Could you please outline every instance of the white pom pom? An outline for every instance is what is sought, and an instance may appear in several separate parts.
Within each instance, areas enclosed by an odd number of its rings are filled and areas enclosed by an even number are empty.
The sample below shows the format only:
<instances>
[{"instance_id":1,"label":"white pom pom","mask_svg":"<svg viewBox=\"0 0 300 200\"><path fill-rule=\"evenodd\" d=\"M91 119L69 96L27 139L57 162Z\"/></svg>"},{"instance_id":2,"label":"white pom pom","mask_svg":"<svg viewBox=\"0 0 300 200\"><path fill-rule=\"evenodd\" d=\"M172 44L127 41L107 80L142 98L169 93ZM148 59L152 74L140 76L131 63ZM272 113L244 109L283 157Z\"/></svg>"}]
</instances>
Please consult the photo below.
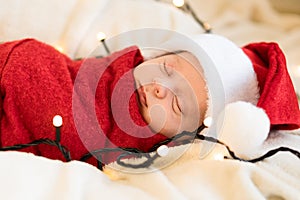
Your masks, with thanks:
<instances>
[{"instance_id":1,"label":"white pom pom","mask_svg":"<svg viewBox=\"0 0 300 200\"><path fill-rule=\"evenodd\" d=\"M240 101L233 103L227 105L218 120L218 124L220 136L220 140L227 144L236 154L240 156L247 157L254 154L261 146L266 139L267 139L270 128L270 121L263 109L257 107L250 103Z\"/></svg>"}]
</instances>

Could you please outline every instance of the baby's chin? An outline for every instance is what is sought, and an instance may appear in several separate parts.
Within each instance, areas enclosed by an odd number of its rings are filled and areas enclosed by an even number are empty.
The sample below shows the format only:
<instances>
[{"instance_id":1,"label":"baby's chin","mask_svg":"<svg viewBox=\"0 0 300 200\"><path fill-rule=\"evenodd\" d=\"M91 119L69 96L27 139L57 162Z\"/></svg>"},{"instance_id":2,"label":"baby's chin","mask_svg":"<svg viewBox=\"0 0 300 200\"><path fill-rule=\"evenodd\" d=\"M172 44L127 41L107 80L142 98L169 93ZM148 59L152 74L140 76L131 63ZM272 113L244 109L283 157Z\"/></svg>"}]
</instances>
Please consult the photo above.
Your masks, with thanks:
<instances>
[{"instance_id":1,"label":"baby's chin","mask_svg":"<svg viewBox=\"0 0 300 200\"><path fill-rule=\"evenodd\" d=\"M159 133L169 138L171 138L180 133L178 132L174 132L166 131L162 131Z\"/></svg>"},{"instance_id":2,"label":"baby's chin","mask_svg":"<svg viewBox=\"0 0 300 200\"><path fill-rule=\"evenodd\" d=\"M168 127L166 127L162 128L160 131L156 132L159 133L169 138L173 137L183 132L183 131L194 132L199 128L200 124L197 125L195 124L192 126L184 127L186 128L181 127L177 129L172 129L172 127L168 129ZM151 127L150 128L152 131Z\"/></svg>"},{"instance_id":3,"label":"baby's chin","mask_svg":"<svg viewBox=\"0 0 300 200\"><path fill-rule=\"evenodd\" d=\"M178 127L176 130L175 125L171 127L167 127L166 125L157 123L153 123L153 122L150 117L146 114L144 113L146 112L141 111L141 115L149 128L152 132L156 134L160 134L165 136L169 138L173 137L178 134L179 134L184 130L182 130ZM194 131L192 130L185 130L188 131ZM197 126L195 129L198 128Z\"/></svg>"},{"instance_id":4,"label":"baby's chin","mask_svg":"<svg viewBox=\"0 0 300 200\"><path fill-rule=\"evenodd\" d=\"M167 127L163 122L161 123L158 122L154 120L151 120L151 118L148 113L146 109L139 103L139 111L144 121L151 131L156 134L160 134L165 136L169 138L173 137L178 134L180 134L183 130L180 129L180 127L174 128L177 125L175 125L171 127ZM184 130L187 131L194 131L192 130ZM194 130L198 128L196 126ZM137 101L139 101L138 98Z\"/></svg>"},{"instance_id":5,"label":"baby's chin","mask_svg":"<svg viewBox=\"0 0 300 200\"><path fill-rule=\"evenodd\" d=\"M163 135L169 138L170 138L182 132L179 130L177 130L169 129L165 127L161 128L156 128L158 127L151 126L151 124L148 124L149 127L152 132Z\"/></svg>"}]
</instances>

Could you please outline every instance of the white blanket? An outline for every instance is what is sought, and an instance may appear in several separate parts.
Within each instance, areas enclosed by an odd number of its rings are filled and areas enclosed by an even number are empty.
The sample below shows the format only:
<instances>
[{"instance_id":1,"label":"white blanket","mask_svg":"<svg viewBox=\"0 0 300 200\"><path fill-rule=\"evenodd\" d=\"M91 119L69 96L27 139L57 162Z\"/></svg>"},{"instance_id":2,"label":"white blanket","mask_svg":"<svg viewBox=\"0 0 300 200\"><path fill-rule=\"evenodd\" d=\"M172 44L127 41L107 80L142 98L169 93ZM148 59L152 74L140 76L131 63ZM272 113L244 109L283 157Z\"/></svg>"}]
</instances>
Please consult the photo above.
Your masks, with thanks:
<instances>
[{"instance_id":1,"label":"white blanket","mask_svg":"<svg viewBox=\"0 0 300 200\"><path fill-rule=\"evenodd\" d=\"M280 153L273 157L255 164L233 160L220 160L213 157L224 151L223 147L217 146L206 159L199 159L200 143L191 145L183 156L171 165L159 170L152 169L151 173L126 173L121 170L115 170L117 164L111 164L105 168L106 175L96 168L85 163L74 161L67 163L48 159L21 152L0 152L1 168L0 175L2 179L1 184L1 199L98 199L102 198L108 199L220 199L297 199L300 195L300 160L295 156L289 153ZM300 150L300 137L294 134L278 133L271 139L256 154L261 154L269 149L279 146L288 146ZM171 150L176 151L176 148Z\"/></svg>"},{"instance_id":2,"label":"white blanket","mask_svg":"<svg viewBox=\"0 0 300 200\"><path fill-rule=\"evenodd\" d=\"M183 156L170 166L150 173L126 173L114 170L113 164L105 169L106 174L87 164L76 161L64 163L20 152L0 152L0 159L0 199L122 199L267 199L300 199L300 160L290 153L281 153L261 162L254 164L231 160L214 160L215 156L220 152L224 153L224 148L217 146L211 154L204 159L199 159L200 144L193 144ZM178 31L185 34L198 34L204 32L190 16L183 13L168 4L149 0L68 0L62 1L56 0L44 2L37 0L0 0L0 31L1 41L13 40L28 37L33 37L53 45L62 47L65 53L74 58L86 56L98 45L96 36L99 31L104 31L109 38L127 30L149 27L164 28ZM300 75L296 67L300 65L300 16L292 13L280 13L274 9L267 0L257 0L253 1L243 0L213 0L208 2L204 0L192 0L191 4L200 18L204 19L212 25L214 32L228 37L238 44L242 45L254 41L277 41L286 53L290 70L293 75L293 81L300 92ZM287 146L300 150L300 138L299 133L275 133L270 137L261 149L254 150L256 155L261 155L267 150L280 146Z\"/></svg>"}]
</instances>

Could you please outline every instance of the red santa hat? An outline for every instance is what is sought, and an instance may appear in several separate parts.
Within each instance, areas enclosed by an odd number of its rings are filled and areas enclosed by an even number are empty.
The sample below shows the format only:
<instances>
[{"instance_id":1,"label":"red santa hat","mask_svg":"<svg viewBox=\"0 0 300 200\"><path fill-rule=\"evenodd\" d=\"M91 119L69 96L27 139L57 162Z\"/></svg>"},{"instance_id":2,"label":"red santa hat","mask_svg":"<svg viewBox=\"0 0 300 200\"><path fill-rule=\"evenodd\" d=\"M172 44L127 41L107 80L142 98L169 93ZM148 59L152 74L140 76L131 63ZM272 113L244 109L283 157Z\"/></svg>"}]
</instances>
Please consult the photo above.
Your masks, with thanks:
<instances>
[{"instance_id":1,"label":"red santa hat","mask_svg":"<svg viewBox=\"0 0 300 200\"><path fill-rule=\"evenodd\" d=\"M243 47L243 50L251 60L259 82L260 93L260 97L257 106L263 108L266 112L271 122L272 128L277 129L288 129L286 130L296 129L300 128L300 115L298 103L296 94L286 66L286 62L284 54L276 43L268 43L263 42L259 43L253 43Z\"/></svg>"},{"instance_id":2,"label":"red santa hat","mask_svg":"<svg viewBox=\"0 0 300 200\"><path fill-rule=\"evenodd\" d=\"M214 124L205 134L216 136L220 136L230 146L232 146L241 154L247 155L248 151L262 144L269 134L270 129L274 129L291 130L300 128L300 114L297 97L292 83L288 73L284 54L276 43L254 43L241 48L226 38L215 34L202 34L188 38L185 36L177 34L165 43L159 45L159 48L168 51L185 50L194 54L199 61L203 69L209 95L207 117L212 117ZM151 57L158 53L149 53L144 55ZM250 142L245 138L251 138ZM208 152L204 150L204 155Z\"/></svg>"}]
</instances>

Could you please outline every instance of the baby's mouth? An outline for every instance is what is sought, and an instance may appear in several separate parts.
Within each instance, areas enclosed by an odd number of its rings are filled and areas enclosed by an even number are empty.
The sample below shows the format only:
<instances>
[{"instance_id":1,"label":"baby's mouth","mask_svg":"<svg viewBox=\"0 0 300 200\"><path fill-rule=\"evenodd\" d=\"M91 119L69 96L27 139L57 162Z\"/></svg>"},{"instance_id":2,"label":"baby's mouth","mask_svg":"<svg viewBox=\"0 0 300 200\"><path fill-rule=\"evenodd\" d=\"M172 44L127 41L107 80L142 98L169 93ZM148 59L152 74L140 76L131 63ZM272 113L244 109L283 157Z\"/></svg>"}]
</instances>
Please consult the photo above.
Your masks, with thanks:
<instances>
[{"instance_id":1,"label":"baby's mouth","mask_svg":"<svg viewBox=\"0 0 300 200\"><path fill-rule=\"evenodd\" d=\"M142 86L140 86L137 90L138 95L140 104L144 106L148 107L147 102L146 93L144 91L144 87Z\"/></svg>"}]
</instances>

